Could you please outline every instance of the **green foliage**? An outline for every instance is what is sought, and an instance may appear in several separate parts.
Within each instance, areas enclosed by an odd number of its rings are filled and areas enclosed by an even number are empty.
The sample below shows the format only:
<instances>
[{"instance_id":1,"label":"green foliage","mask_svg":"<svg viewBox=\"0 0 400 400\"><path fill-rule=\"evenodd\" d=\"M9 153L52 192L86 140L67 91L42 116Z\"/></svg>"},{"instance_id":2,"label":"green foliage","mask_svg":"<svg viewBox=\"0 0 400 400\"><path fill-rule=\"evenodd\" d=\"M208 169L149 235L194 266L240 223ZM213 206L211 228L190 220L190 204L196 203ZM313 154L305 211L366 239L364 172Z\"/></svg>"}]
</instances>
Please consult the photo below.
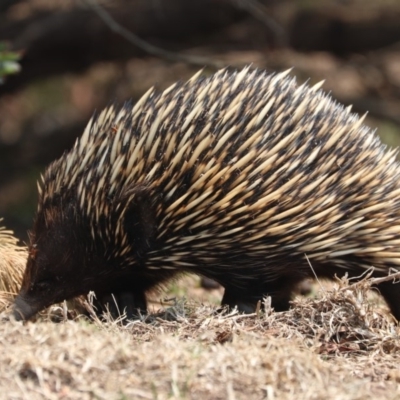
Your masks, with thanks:
<instances>
[{"instance_id":1,"label":"green foliage","mask_svg":"<svg viewBox=\"0 0 400 400\"><path fill-rule=\"evenodd\" d=\"M21 57L20 53L9 51L8 52L7 47L4 42L0 42L0 84L4 84L4 79L6 75L14 74L19 72L21 68L18 62Z\"/></svg>"}]
</instances>

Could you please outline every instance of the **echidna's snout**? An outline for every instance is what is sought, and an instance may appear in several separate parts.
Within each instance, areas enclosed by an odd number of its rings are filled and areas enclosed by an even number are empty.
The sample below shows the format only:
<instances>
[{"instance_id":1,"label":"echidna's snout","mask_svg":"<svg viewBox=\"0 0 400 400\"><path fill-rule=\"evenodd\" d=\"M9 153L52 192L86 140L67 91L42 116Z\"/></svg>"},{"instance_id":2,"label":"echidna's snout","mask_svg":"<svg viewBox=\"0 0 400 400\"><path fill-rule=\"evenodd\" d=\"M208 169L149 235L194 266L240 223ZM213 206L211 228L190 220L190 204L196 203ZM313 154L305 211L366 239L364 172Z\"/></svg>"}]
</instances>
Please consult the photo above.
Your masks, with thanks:
<instances>
[{"instance_id":1,"label":"echidna's snout","mask_svg":"<svg viewBox=\"0 0 400 400\"><path fill-rule=\"evenodd\" d=\"M36 313L40 311L43 307L39 305L32 304L32 302L28 302L24 297L24 296L20 294L16 297L13 309L13 314L14 318L18 321L24 320L28 320L33 317Z\"/></svg>"}]
</instances>

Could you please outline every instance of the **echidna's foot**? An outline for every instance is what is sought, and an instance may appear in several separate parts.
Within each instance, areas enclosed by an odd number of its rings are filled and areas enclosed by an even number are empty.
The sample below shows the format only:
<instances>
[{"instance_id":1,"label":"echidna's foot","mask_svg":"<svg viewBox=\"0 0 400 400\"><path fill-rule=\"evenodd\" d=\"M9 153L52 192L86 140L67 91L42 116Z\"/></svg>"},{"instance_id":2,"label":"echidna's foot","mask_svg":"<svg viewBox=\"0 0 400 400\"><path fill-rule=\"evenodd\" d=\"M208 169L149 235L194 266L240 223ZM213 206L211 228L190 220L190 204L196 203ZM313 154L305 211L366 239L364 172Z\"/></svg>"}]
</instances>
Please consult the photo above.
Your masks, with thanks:
<instances>
[{"instance_id":1,"label":"echidna's foot","mask_svg":"<svg viewBox=\"0 0 400 400\"><path fill-rule=\"evenodd\" d=\"M243 313L254 313L257 307L257 303L261 301L261 306L263 309L263 299L269 295L271 298L271 307L277 312L286 311L290 308L291 294L290 290L275 291L272 295L268 290L262 291L258 291L253 288L252 293L245 292L245 293L230 289L225 289L224 295L221 304L233 309L236 306L239 311ZM275 294L279 292L279 296Z\"/></svg>"},{"instance_id":2,"label":"echidna's foot","mask_svg":"<svg viewBox=\"0 0 400 400\"><path fill-rule=\"evenodd\" d=\"M99 305L97 312L100 316L105 312L110 313L111 317L115 319L125 316L125 320L139 319L141 315L145 315L147 312L147 304L145 294L141 293L126 291L121 291L115 293L103 294L99 300Z\"/></svg>"},{"instance_id":3,"label":"echidna's foot","mask_svg":"<svg viewBox=\"0 0 400 400\"><path fill-rule=\"evenodd\" d=\"M256 309L257 303L258 301L253 298L247 299L243 296L232 291L227 289L226 288L221 303L222 306L228 306L230 310L236 307L239 312L247 314L254 313Z\"/></svg>"},{"instance_id":4,"label":"echidna's foot","mask_svg":"<svg viewBox=\"0 0 400 400\"><path fill-rule=\"evenodd\" d=\"M391 312L396 319L400 321L400 282L394 283L396 282L387 281L389 282L384 282L378 285L377 284L377 288L381 294L385 299L390 308Z\"/></svg>"}]
</instances>

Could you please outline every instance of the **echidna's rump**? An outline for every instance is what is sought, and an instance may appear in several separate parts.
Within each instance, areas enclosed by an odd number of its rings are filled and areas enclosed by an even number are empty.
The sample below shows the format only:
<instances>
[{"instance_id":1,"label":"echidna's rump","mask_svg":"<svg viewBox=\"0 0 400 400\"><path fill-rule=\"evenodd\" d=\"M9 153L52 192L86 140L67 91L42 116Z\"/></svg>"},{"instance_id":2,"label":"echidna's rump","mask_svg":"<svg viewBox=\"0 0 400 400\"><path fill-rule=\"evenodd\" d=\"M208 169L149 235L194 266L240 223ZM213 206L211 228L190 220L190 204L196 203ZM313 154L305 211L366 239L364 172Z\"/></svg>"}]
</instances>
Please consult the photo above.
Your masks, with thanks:
<instances>
[{"instance_id":1,"label":"echidna's rump","mask_svg":"<svg viewBox=\"0 0 400 400\"><path fill-rule=\"evenodd\" d=\"M332 277L347 272L352 276L359 276L368 268L375 267L375 276L385 276L390 269L400 267L400 200L399 165L395 160L396 150L386 151L376 134L362 124L362 120L315 87L299 86L286 74L272 74L247 68L237 72L220 71L209 77L195 76L187 83L179 83L160 93L150 89L134 106L128 104L121 108L111 107L92 119L73 149L47 168L41 185L38 209L31 237L30 256L15 310L16 317L27 319L49 304L94 290L103 304L113 293L121 309L126 307L129 316L146 309L145 292L180 272L191 272L212 278L225 287L224 303L249 312L264 295L270 295L275 309L287 309L292 291L297 283L313 274L307 262L307 256L318 276ZM378 286L394 314L400 320L400 287L389 282Z\"/></svg>"}]
</instances>

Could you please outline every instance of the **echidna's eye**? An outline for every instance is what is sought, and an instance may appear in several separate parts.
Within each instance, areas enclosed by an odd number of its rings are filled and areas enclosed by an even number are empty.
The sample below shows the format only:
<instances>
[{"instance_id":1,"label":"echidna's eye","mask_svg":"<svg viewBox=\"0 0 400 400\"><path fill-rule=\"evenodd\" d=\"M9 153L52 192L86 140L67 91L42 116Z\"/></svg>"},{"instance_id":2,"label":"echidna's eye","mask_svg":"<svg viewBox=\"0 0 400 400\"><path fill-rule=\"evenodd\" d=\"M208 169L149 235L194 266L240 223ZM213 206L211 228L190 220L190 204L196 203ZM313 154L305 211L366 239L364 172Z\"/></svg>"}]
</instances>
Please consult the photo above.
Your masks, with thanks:
<instances>
[{"instance_id":1,"label":"echidna's eye","mask_svg":"<svg viewBox=\"0 0 400 400\"><path fill-rule=\"evenodd\" d=\"M35 289L39 291L48 291L52 286L53 280L51 279L44 279L35 283Z\"/></svg>"}]
</instances>

